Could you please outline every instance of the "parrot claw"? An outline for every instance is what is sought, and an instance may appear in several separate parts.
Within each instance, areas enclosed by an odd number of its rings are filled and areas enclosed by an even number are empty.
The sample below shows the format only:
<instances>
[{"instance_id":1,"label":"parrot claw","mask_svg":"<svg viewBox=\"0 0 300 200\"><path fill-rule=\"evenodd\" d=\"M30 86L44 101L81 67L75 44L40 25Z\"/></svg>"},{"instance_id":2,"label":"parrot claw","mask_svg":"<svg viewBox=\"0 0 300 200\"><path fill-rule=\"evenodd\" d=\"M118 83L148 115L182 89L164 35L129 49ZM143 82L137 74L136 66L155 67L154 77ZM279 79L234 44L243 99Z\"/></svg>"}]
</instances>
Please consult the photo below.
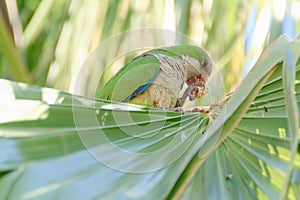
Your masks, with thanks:
<instances>
[{"instance_id":1,"label":"parrot claw","mask_svg":"<svg viewBox=\"0 0 300 200\"><path fill-rule=\"evenodd\" d=\"M178 102L179 106L183 106L184 102L188 96L190 101L194 101L196 98L200 98L208 92L208 90L205 85L205 81L202 75L201 74L187 80L186 83L188 84L188 88L185 91L182 97L178 99Z\"/></svg>"}]
</instances>

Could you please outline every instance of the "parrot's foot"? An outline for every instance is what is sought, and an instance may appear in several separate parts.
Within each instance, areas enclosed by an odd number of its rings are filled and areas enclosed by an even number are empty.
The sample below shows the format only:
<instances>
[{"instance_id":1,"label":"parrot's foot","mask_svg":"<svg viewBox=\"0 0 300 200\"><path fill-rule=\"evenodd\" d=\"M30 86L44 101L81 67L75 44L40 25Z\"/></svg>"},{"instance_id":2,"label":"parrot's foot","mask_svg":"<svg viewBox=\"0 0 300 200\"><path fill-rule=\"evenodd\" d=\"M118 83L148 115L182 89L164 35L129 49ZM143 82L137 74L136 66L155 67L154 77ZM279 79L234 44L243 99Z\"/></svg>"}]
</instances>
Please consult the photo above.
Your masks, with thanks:
<instances>
[{"instance_id":1,"label":"parrot's foot","mask_svg":"<svg viewBox=\"0 0 300 200\"><path fill-rule=\"evenodd\" d=\"M199 75L192 77L186 81L188 87L185 91L182 97L178 99L178 103L181 107L183 105L187 97L189 97L189 100L192 101L196 99L196 98L200 98L208 92L208 90L205 85L205 81L202 75L201 74Z\"/></svg>"},{"instance_id":2,"label":"parrot's foot","mask_svg":"<svg viewBox=\"0 0 300 200\"><path fill-rule=\"evenodd\" d=\"M202 74L199 74L199 75L192 77L185 82L188 84L188 87L186 91L188 94L190 101L192 101L196 98L200 98L208 92L208 89L206 87L205 83L206 83L204 78Z\"/></svg>"}]
</instances>

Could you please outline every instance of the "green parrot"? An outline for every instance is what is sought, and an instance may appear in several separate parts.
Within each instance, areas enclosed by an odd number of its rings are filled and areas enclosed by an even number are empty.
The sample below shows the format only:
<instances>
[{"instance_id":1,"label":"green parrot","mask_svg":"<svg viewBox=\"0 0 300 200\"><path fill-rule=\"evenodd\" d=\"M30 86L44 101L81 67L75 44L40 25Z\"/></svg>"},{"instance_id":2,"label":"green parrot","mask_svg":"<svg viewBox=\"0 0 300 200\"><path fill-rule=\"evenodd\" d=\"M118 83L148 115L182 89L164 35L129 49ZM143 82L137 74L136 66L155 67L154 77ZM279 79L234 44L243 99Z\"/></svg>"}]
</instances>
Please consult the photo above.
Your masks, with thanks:
<instances>
[{"instance_id":1,"label":"green parrot","mask_svg":"<svg viewBox=\"0 0 300 200\"><path fill-rule=\"evenodd\" d=\"M205 50L197 46L191 45L178 45L150 50L135 58L125 65L104 87L96 96L98 98L122 102L126 102L164 109L171 109L182 105L185 99L188 95L193 93L194 96L201 97L197 93L203 93L203 86L209 77L212 71L213 65L211 58ZM179 97L181 91L185 82L189 85L193 84L194 81L194 85L187 89L185 93L186 97ZM195 80L201 80L199 84L195 83ZM190 96L190 100L194 100L195 98ZM198 92L199 87L201 91ZM196 84L197 88L194 87Z\"/></svg>"}]
</instances>

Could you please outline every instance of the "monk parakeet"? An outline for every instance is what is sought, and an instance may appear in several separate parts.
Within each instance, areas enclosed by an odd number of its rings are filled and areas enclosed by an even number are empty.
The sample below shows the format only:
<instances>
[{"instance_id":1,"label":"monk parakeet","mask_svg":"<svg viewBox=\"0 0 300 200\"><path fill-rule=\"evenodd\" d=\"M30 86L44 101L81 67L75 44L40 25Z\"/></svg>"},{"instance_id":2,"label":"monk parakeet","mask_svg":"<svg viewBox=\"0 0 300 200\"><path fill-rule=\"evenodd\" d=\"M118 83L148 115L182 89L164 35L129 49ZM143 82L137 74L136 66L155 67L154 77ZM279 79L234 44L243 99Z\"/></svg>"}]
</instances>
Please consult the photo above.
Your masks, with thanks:
<instances>
[{"instance_id":1,"label":"monk parakeet","mask_svg":"<svg viewBox=\"0 0 300 200\"><path fill-rule=\"evenodd\" d=\"M174 108L177 106L181 106L188 95L191 101L192 100L203 95L205 88L205 84L212 71L213 64L211 58L205 50L199 47L192 45L178 45L151 50L140 55L132 60L121 69L104 87L96 96L98 98L131 103L166 109ZM183 97L179 96L185 81L189 86L186 90Z\"/></svg>"}]
</instances>

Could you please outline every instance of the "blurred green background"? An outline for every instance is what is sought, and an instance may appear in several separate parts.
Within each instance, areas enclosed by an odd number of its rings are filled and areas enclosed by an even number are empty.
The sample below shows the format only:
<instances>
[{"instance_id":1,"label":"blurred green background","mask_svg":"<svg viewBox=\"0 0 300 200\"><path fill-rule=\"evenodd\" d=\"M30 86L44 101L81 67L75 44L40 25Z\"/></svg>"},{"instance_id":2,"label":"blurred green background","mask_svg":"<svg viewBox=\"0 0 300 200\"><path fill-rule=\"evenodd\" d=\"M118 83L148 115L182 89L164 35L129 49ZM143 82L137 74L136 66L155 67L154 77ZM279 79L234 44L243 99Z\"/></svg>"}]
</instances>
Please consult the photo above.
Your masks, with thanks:
<instances>
[{"instance_id":1,"label":"blurred green background","mask_svg":"<svg viewBox=\"0 0 300 200\"><path fill-rule=\"evenodd\" d=\"M269 48L265 54L269 59L281 53L279 57L258 64L256 69L238 91L226 109L231 111L224 122L222 116L212 123L213 128L205 132L208 116L195 113L183 114L174 112L156 111L157 119L153 124L165 121L163 129L158 128L145 133L148 124L153 123L148 116L148 112L131 111L130 114L134 120L130 123L120 125L114 117L118 114L122 117L122 112L116 109L111 110L107 107L110 103L85 97L77 97L50 89L38 88L3 80L0 90L5 97L0 106L1 135L0 146L4 154L0 155L0 199L14 199L27 198L51 199L67 197L71 199L96 199L102 197L129 197L133 196L154 199L175 195L182 195L183 199L196 198L201 194L204 199L215 199L235 197L243 199L284 199L287 193L290 199L297 199L299 192L299 153L298 132L288 130L298 130L298 116L294 112L299 106L299 81L295 82L296 92L287 89L294 81L288 72L280 73L287 68L285 64L274 67L271 63L289 56L293 51L285 52L289 43L287 38L283 38L280 51ZM76 81L83 75L81 69L87 59L98 45L115 35L139 28L154 27L181 32L206 49L211 55L223 78L226 92L234 90L254 64L266 46L282 34L286 34L291 38L295 38L300 30L300 0L218 0L27 0L0 0L0 78L8 79L35 85L52 87L62 91L74 93ZM111 150L105 145L99 145L93 136L100 130L111 136L113 142L123 147L141 152L160 148L169 141L178 136L190 137L197 132L201 132L195 140L197 146L192 146L180 160L162 170L144 174L122 173L101 164L90 155L77 133L82 128L75 122L74 113L80 116L80 120L84 123L84 132L97 151L106 153ZM131 160L115 152L108 152L107 158L130 167L146 163L153 163L153 159ZM97 114L98 121L102 123L99 128L89 124L90 114ZM135 133L134 137L124 137L124 125ZM105 53L110 56L116 51L116 46L107 46ZM100 66L92 62L94 74L98 74ZM117 67L123 66L127 59L117 59ZM299 80L299 61L295 69ZM210 140L201 140L210 134ZM174 151L162 157L172 156ZM289 105L286 100L297 103ZM108 79L114 72L106 74ZM266 74L272 77L267 81ZM156 137L150 137L154 132Z\"/></svg>"},{"instance_id":2,"label":"blurred green background","mask_svg":"<svg viewBox=\"0 0 300 200\"><path fill-rule=\"evenodd\" d=\"M2 12L5 16L0 24L0 46L1 50L0 59L0 77L31 83L36 85L53 87L63 91L72 92L79 71L91 51L104 40L114 35L129 30L146 27L156 27L180 32L188 36L199 45L208 50L212 56L223 77L226 91L229 92L233 90L243 77L251 68L266 45L283 33L288 34L291 38L295 38L300 28L300 2L296 0L231 0L225 1L203 0L118 0L32 0L28 1L22 0L1 0ZM4 26L9 24L9 30Z\"/></svg>"}]
</instances>

